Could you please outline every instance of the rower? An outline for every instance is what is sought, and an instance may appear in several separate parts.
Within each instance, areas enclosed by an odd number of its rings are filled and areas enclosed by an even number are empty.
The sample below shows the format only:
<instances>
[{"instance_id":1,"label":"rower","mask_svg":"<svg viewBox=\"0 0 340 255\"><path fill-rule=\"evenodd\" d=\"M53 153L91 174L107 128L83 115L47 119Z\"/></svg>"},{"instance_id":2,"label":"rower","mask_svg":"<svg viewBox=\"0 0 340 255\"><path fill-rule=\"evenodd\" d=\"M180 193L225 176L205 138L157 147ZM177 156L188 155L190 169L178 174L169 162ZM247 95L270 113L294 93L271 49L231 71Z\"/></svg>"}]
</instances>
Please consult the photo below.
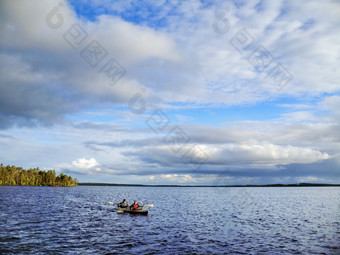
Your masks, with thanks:
<instances>
[{"instance_id":1,"label":"rower","mask_svg":"<svg viewBox=\"0 0 340 255\"><path fill-rule=\"evenodd\" d=\"M130 207L131 210L137 210L141 209L138 204L136 200L134 202Z\"/></svg>"},{"instance_id":2,"label":"rower","mask_svg":"<svg viewBox=\"0 0 340 255\"><path fill-rule=\"evenodd\" d=\"M128 202L127 204L126 199L122 199L124 200L122 202L118 204L118 207L123 208L127 208L128 206Z\"/></svg>"}]
</instances>

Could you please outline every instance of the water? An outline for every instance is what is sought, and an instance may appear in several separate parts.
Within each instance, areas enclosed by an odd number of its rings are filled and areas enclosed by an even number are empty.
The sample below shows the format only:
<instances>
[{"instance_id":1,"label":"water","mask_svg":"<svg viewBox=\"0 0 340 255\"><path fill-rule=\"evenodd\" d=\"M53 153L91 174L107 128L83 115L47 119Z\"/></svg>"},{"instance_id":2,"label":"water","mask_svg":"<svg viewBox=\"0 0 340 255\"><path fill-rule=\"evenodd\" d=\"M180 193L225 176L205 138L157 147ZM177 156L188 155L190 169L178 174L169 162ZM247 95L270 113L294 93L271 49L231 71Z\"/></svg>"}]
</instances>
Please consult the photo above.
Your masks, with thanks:
<instances>
[{"instance_id":1,"label":"water","mask_svg":"<svg viewBox=\"0 0 340 255\"><path fill-rule=\"evenodd\" d=\"M57 187L22 187L0 186L0 254L8 253L31 254L115 254L119 253L134 254L217 254L340 254L340 188L336 187L227 188L187 188L165 187L105 187L83 186L67 188ZM126 214L117 214L112 206L105 204L109 201L118 202L125 198L131 203L134 199L155 204L153 208L149 208L149 216L138 216Z\"/></svg>"}]
</instances>

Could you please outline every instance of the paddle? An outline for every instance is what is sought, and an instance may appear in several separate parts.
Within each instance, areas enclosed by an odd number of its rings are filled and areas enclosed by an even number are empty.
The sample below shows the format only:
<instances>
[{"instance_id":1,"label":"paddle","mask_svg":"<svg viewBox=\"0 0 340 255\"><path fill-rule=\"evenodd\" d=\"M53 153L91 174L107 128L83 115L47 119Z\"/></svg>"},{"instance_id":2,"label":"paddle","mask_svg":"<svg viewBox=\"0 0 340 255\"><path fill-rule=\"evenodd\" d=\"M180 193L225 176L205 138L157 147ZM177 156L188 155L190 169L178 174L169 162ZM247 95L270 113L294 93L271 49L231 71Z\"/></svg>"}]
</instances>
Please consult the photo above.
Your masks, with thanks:
<instances>
[{"instance_id":1,"label":"paddle","mask_svg":"<svg viewBox=\"0 0 340 255\"><path fill-rule=\"evenodd\" d=\"M150 208L155 206L152 204L146 204L146 207ZM141 203L141 207L143 207L144 206L142 201Z\"/></svg>"},{"instance_id":2,"label":"paddle","mask_svg":"<svg viewBox=\"0 0 340 255\"><path fill-rule=\"evenodd\" d=\"M108 202L106 203L109 205L114 205L118 203Z\"/></svg>"}]
</instances>

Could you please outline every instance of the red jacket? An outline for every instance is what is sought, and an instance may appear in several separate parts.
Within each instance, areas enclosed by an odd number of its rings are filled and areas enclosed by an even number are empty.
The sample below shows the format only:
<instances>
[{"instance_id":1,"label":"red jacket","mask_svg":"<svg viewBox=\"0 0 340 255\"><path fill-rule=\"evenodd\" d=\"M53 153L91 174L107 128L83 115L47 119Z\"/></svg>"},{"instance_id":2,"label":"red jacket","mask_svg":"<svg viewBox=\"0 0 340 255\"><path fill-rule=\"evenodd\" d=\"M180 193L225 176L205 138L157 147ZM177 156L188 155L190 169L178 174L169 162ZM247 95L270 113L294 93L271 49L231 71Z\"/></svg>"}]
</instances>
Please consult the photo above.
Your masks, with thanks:
<instances>
[{"instance_id":1,"label":"red jacket","mask_svg":"<svg viewBox=\"0 0 340 255\"><path fill-rule=\"evenodd\" d=\"M138 210L139 208L139 207L138 203L134 203L132 206L133 211L134 210Z\"/></svg>"}]
</instances>

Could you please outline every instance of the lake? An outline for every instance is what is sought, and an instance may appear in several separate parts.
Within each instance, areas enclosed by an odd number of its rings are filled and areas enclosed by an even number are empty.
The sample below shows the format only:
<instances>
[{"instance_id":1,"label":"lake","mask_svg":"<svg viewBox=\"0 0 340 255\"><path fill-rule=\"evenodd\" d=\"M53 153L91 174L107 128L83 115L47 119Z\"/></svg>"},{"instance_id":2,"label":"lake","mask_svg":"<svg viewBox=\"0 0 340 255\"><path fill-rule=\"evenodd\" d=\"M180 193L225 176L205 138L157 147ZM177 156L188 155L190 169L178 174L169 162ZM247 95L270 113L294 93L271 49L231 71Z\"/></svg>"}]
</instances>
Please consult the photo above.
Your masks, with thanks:
<instances>
[{"instance_id":1,"label":"lake","mask_svg":"<svg viewBox=\"0 0 340 255\"><path fill-rule=\"evenodd\" d=\"M132 254L302 254L340 254L340 187L273 187L231 188L187 187L136 187L106 186L46 187L0 186L0 254L9 253L32 254L115 254L119 253ZM131 204L134 199L155 205L149 209L149 216L117 214L112 205L107 205L107 201L120 202L125 197Z\"/></svg>"}]
</instances>

